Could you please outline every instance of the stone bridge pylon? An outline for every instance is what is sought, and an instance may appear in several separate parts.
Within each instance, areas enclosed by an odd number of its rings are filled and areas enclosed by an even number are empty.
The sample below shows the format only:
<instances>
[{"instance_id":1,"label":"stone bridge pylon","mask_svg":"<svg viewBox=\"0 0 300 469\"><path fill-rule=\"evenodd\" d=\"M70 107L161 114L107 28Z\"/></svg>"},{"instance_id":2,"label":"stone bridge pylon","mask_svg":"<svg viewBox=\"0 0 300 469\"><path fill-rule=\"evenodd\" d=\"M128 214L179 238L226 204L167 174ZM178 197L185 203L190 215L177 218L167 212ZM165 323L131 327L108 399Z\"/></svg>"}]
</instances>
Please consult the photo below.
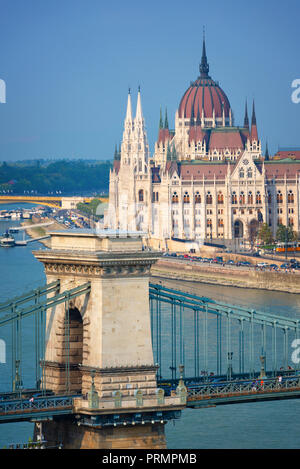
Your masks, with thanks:
<instances>
[{"instance_id":1,"label":"stone bridge pylon","mask_svg":"<svg viewBox=\"0 0 300 469\"><path fill-rule=\"evenodd\" d=\"M68 393L82 395L74 400L74 415L43 423L44 438L52 445L60 439L65 448L165 448L164 424L170 419L178 418L186 400L185 390L180 388L176 396L164 397L162 390L157 389L156 373L157 369L153 361L149 304L149 277L151 265L158 259L159 253L143 250L142 233L127 233L104 231L97 233L78 230L51 232L51 249L34 252L36 258L44 264L48 283L60 279L60 292L65 291L89 282L91 287L89 292L47 311L45 360L43 366L44 386L58 394Z\"/></svg>"}]
</instances>

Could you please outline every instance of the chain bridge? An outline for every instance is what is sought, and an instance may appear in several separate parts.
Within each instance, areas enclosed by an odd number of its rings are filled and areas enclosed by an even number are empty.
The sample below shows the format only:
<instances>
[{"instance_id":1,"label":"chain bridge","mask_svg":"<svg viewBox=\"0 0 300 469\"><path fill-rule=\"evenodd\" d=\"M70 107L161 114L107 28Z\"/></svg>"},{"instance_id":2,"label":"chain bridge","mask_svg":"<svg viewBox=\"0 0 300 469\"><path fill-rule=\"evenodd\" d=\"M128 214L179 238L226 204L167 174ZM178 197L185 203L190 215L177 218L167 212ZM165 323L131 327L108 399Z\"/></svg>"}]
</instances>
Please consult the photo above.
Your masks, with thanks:
<instances>
[{"instance_id":1,"label":"chain bridge","mask_svg":"<svg viewBox=\"0 0 300 469\"><path fill-rule=\"evenodd\" d=\"M27 421L43 423L43 434L50 447L62 443L64 448L111 448L132 447L165 448L164 426L167 421L179 418L184 407L194 408L257 401L298 398L300 394L300 375L298 366L290 361L295 339L299 339L299 319L290 317L285 310L281 316L218 301L165 286L162 282L153 278L149 284L151 265L158 259L159 253L143 250L142 233L103 232L96 234L91 231L73 230L51 233L51 248L34 251L36 258L44 264L47 284L0 305L0 337L6 344L6 364L1 364L0 399L0 423Z\"/></svg>"}]
</instances>

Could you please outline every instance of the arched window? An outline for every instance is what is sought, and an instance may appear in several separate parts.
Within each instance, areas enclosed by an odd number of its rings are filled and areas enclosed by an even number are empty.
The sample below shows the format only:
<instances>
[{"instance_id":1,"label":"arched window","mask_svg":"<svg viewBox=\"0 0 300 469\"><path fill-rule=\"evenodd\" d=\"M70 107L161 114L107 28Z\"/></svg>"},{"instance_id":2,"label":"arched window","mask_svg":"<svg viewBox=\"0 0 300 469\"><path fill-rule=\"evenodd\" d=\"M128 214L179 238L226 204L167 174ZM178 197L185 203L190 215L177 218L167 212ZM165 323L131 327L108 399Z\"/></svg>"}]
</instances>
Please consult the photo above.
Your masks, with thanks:
<instances>
[{"instance_id":1,"label":"arched window","mask_svg":"<svg viewBox=\"0 0 300 469\"><path fill-rule=\"evenodd\" d=\"M253 173L252 172L252 168L248 168L247 172L247 176L248 178L252 178Z\"/></svg>"},{"instance_id":2,"label":"arched window","mask_svg":"<svg viewBox=\"0 0 300 469\"><path fill-rule=\"evenodd\" d=\"M159 196L158 192L153 192L152 195L152 202L158 202L159 198Z\"/></svg>"},{"instance_id":3,"label":"arched window","mask_svg":"<svg viewBox=\"0 0 300 469\"><path fill-rule=\"evenodd\" d=\"M245 203L245 196L244 192L241 192L240 194L239 201L240 199L240 204L244 205Z\"/></svg>"},{"instance_id":4,"label":"arched window","mask_svg":"<svg viewBox=\"0 0 300 469\"><path fill-rule=\"evenodd\" d=\"M256 204L261 204L261 195L259 191L257 191L256 196Z\"/></svg>"},{"instance_id":5,"label":"arched window","mask_svg":"<svg viewBox=\"0 0 300 469\"><path fill-rule=\"evenodd\" d=\"M144 192L141 188L141 190L139 190L138 197L139 202L143 202L144 200Z\"/></svg>"},{"instance_id":6,"label":"arched window","mask_svg":"<svg viewBox=\"0 0 300 469\"><path fill-rule=\"evenodd\" d=\"M253 204L253 195L251 191L249 191L248 196L248 204L251 204L249 205Z\"/></svg>"},{"instance_id":7,"label":"arched window","mask_svg":"<svg viewBox=\"0 0 300 469\"><path fill-rule=\"evenodd\" d=\"M288 194L288 203L294 203L294 195L292 191L290 190Z\"/></svg>"},{"instance_id":8,"label":"arched window","mask_svg":"<svg viewBox=\"0 0 300 469\"><path fill-rule=\"evenodd\" d=\"M183 202L186 203L190 203L190 200L188 192L186 192L184 193Z\"/></svg>"},{"instance_id":9,"label":"arched window","mask_svg":"<svg viewBox=\"0 0 300 469\"><path fill-rule=\"evenodd\" d=\"M237 204L237 197L236 192L233 192L232 195L232 204Z\"/></svg>"},{"instance_id":10,"label":"arched window","mask_svg":"<svg viewBox=\"0 0 300 469\"><path fill-rule=\"evenodd\" d=\"M239 173L239 177L242 178L244 178L244 169L240 169Z\"/></svg>"},{"instance_id":11,"label":"arched window","mask_svg":"<svg viewBox=\"0 0 300 469\"><path fill-rule=\"evenodd\" d=\"M282 203L283 201L283 197L281 191L278 191L277 194L277 203Z\"/></svg>"},{"instance_id":12,"label":"arched window","mask_svg":"<svg viewBox=\"0 0 300 469\"><path fill-rule=\"evenodd\" d=\"M206 196L206 204L212 204L212 196L209 191Z\"/></svg>"},{"instance_id":13,"label":"arched window","mask_svg":"<svg viewBox=\"0 0 300 469\"><path fill-rule=\"evenodd\" d=\"M218 204L222 204L224 203L224 199L223 195L221 191L218 192L217 200Z\"/></svg>"},{"instance_id":14,"label":"arched window","mask_svg":"<svg viewBox=\"0 0 300 469\"><path fill-rule=\"evenodd\" d=\"M178 203L178 194L175 192L174 191L172 198L172 203Z\"/></svg>"},{"instance_id":15,"label":"arched window","mask_svg":"<svg viewBox=\"0 0 300 469\"><path fill-rule=\"evenodd\" d=\"M294 221L292 217L288 218L288 224L289 226L293 226L294 225Z\"/></svg>"},{"instance_id":16,"label":"arched window","mask_svg":"<svg viewBox=\"0 0 300 469\"><path fill-rule=\"evenodd\" d=\"M199 191L197 191L195 195L195 203L201 203L201 194L200 196Z\"/></svg>"}]
</instances>

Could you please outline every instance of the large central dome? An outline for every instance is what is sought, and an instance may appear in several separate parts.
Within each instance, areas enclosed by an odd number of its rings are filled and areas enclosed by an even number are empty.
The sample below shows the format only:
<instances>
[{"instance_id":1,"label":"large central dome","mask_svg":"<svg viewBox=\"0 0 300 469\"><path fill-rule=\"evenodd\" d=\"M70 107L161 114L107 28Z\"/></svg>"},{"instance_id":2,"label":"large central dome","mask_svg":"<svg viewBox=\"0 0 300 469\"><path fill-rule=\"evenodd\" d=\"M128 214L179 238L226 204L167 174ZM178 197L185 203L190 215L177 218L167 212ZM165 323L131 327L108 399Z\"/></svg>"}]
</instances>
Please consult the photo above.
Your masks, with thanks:
<instances>
[{"instance_id":1,"label":"large central dome","mask_svg":"<svg viewBox=\"0 0 300 469\"><path fill-rule=\"evenodd\" d=\"M225 93L215 81L208 75L209 69L206 54L205 41L203 41L203 49L201 63L199 68L200 72L200 75L196 81L191 84L184 94L181 100L178 111L178 117L192 119L200 121L202 120L202 126L204 125L203 120L205 120L205 125L210 125L207 119L211 120L216 119L215 125L228 125L231 118L230 103ZM224 117L225 122L222 121Z\"/></svg>"}]
</instances>

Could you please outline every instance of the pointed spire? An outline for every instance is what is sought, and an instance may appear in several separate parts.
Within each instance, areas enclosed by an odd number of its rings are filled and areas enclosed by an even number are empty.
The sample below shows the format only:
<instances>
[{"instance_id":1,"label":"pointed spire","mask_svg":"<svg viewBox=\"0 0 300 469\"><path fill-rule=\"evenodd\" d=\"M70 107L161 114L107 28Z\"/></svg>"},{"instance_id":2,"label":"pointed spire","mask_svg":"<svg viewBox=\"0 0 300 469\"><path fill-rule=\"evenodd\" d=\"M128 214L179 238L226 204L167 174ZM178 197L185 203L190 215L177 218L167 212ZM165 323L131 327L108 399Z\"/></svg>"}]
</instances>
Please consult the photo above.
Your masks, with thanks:
<instances>
[{"instance_id":1,"label":"pointed spire","mask_svg":"<svg viewBox=\"0 0 300 469\"><path fill-rule=\"evenodd\" d=\"M254 125L256 125L256 121L255 108L254 99L253 101L252 116L252 120L251 124Z\"/></svg>"},{"instance_id":2,"label":"pointed spire","mask_svg":"<svg viewBox=\"0 0 300 469\"><path fill-rule=\"evenodd\" d=\"M174 161L178 160L177 159L177 155L175 145L173 142L172 149L171 160Z\"/></svg>"},{"instance_id":3,"label":"pointed spire","mask_svg":"<svg viewBox=\"0 0 300 469\"><path fill-rule=\"evenodd\" d=\"M222 100L222 125L224 128L225 124L225 114L224 103Z\"/></svg>"},{"instance_id":4,"label":"pointed spire","mask_svg":"<svg viewBox=\"0 0 300 469\"><path fill-rule=\"evenodd\" d=\"M268 146L268 142L266 142L265 158L266 161L269 161L269 153Z\"/></svg>"},{"instance_id":5,"label":"pointed spire","mask_svg":"<svg viewBox=\"0 0 300 469\"><path fill-rule=\"evenodd\" d=\"M167 113L167 109L166 107L165 114L165 120L164 127L165 129L169 129L168 118Z\"/></svg>"},{"instance_id":6,"label":"pointed spire","mask_svg":"<svg viewBox=\"0 0 300 469\"><path fill-rule=\"evenodd\" d=\"M198 126L202 126L201 125L200 110L198 105L197 115L196 122L197 127Z\"/></svg>"},{"instance_id":7,"label":"pointed spire","mask_svg":"<svg viewBox=\"0 0 300 469\"><path fill-rule=\"evenodd\" d=\"M255 140L258 141L258 137L257 128L256 119L255 110L254 99L253 102L252 114L251 127L251 141Z\"/></svg>"},{"instance_id":8,"label":"pointed spire","mask_svg":"<svg viewBox=\"0 0 300 469\"><path fill-rule=\"evenodd\" d=\"M171 154L169 142L168 140L167 149L167 159L168 161L171 160Z\"/></svg>"},{"instance_id":9,"label":"pointed spire","mask_svg":"<svg viewBox=\"0 0 300 469\"><path fill-rule=\"evenodd\" d=\"M199 68L200 74L200 78L208 78L209 66L207 60L206 52L205 37L205 31L203 27L203 40L202 55L201 62Z\"/></svg>"},{"instance_id":10,"label":"pointed spire","mask_svg":"<svg viewBox=\"0 0 300 469\"><path fill-rule=\"evenodd\" d=\"M160 118L159 125L159 129L163 129L163 124L162 113L162 109L160 106Z\"/></svg>"},{"instance_id":11,"label":"pointed spire","mask_svg":"<svg viewBox=\"0 0 300 469\"><path fill-rule=\"evenodd\" d=\"M115 144L114 160L115 161L121 160L120 159L120 151L118 151L117 146L117 144Z\"/></svg>"},{"instance_id":12,"label":"pointed spire","mask_svg":"<svg viewBox=\"0 0 300 469\"><path fill-rule=\"evenodd\" d=\"M247 107L247 101L246 99L245 108L244 124L245 129L246 128L249 129L249 121Z\"/></svg>"},{"instance_id":13,"label":"pointed spire","mask_svg":"<svg viewBox=\"0 0 300 469\"><path fill-rule=\"evenodd\" d=\"M128 121L132 121L132 114L131 97L131 92L130 87L128 91L128 96L127 107L126 116L125 120Z\"/></svg>"},{"instance_id":14,"label":"pointed spire","mask_svg":"<svg viewBox=\"0 0 300 469\"><path fill-rule=\"evenodd\" d=\"M213 106L213 115L212 120L213 118L212 127L214 127L216 126L215 115L215 109Z\"/></svg>"},{"instance_id":15,"label":"pointed spire","mask_svg":"<svg viewBox=\"0 0 300 469\"><path fill-rule=\"evenodd\" d=\"M190 126L193 126L194 124L194 103L192 103L191 112L190 122Z\"/></svg>"},{"instance_id":16,"label":"pointed spire","mask_svg":"<svg viewBox=\"0 0 300 469\"><path fill-rule=\"evenodd\" d=\"M136 114L135 119L141 120L143 118L142 114L141 97L140 91L140 87L139 85L138 90L137 105L136 110Z\"/></svg>"}]
</instances>

